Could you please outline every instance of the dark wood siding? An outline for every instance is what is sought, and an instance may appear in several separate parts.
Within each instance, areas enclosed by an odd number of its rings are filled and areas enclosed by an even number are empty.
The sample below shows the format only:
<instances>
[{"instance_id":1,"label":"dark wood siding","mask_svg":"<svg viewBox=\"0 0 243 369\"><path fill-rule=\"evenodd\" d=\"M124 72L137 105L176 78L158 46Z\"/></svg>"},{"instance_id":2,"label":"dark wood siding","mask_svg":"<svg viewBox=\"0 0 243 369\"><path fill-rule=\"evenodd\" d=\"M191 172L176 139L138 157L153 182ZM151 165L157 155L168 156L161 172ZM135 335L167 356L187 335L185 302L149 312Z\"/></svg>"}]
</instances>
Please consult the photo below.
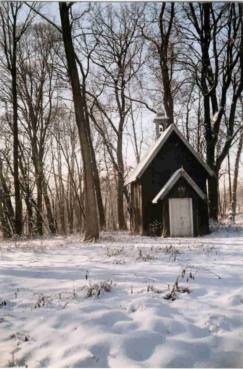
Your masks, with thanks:
<instances>
[{"instance_id":1,"label":"dark wood siding","mask_svg":"<svg viewBox=\"0 0 243 369\"><path fill-rule=\"evenodd\" d=\"M152 205L152 200L161 189L167 182L174 172L180 168L183 167L186 171L202 190L206 194L206 181L208 174L191 152L180 139L174 131L164 145L145 171L140 180L142 185L143 234L150 234L151 225L156 222L161 223L161 233L168 233L168 227L163 226L168 221L167 217L168 213L167 205L162 205L161 202L156 205ZM199 207L205 213L205 206L201 204L195 209L195 213L199 211ZM207 228L207 225L201 224L198 229ZM207 213L207 206L206 208L206 215Z\"/></svg>"}]
</instances>

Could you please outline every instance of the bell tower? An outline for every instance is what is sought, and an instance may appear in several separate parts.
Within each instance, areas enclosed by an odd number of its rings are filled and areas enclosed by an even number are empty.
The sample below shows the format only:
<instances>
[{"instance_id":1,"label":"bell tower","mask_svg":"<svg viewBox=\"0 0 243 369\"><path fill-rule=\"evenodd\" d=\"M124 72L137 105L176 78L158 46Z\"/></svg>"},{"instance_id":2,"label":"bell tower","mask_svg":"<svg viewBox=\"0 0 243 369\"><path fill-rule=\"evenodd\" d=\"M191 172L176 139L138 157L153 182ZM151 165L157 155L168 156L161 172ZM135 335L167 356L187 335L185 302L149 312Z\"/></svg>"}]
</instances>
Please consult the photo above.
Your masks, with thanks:
<instances>
[{"instance_id":1,"label":"bell tower","mask_svg":"<svg viewBox=\"0 0 243 369\"><path fill-rule=\"evenodd\" d=\"M157 113L156 116L153 121L155 125L156 131L156 139L160 136L161 132L162 132L170 125L170 121L166 114L164 110L160 109Z\"/></svg>"}]
</instances>

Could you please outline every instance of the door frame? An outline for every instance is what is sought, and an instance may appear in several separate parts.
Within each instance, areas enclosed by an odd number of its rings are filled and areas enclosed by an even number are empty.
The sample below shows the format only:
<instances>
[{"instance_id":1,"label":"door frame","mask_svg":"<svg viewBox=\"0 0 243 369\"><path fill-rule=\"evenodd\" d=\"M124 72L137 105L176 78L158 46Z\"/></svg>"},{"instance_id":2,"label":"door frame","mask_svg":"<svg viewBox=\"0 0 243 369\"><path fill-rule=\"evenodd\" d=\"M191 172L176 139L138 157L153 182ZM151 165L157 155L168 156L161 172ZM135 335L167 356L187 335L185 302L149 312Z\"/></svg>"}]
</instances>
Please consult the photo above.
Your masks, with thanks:
<instances>
[{"instance_id":1,"label":"door frame","mask_svg":"<svg viewBox=\"0 0 243 369\"><path fill-rule=\"evenodd\" d=\"M194 230L193 213L193 201L192 197L185 197L181 198L177 197L179 198L170 198L168 199L169 203L169 224L170 232L170 237L183 237L181 236L175 236L171 234L172 233L171 231L172 227L171 226L173 222L172 217L172 202L169 200L176 200L185 199L189 199L190 201L190 208L191 232L191 236L184 236L187 237L194 237Z\"/></svg>"}]
</instances>

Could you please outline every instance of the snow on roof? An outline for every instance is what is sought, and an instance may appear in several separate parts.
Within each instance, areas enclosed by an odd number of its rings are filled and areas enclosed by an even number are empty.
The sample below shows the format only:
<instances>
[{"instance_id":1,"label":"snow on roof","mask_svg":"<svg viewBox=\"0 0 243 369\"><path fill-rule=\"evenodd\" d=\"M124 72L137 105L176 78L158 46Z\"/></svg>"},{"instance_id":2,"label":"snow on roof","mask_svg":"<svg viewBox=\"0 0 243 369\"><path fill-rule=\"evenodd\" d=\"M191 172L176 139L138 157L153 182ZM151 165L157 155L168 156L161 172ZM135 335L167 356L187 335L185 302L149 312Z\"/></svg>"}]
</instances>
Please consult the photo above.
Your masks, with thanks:
<instances>
[{"instance_id":1,"label":"snow on roof","mask_svg":"<svg viewBox=\"0 0 243 369\"><path fill-rule=\"evenodd\" d=\"M175 132L191 152L204 168L209 174L211 176L215 175L214 174L213 170L203 161L199 155L193 148L181 133L177 127L173 124L172 124L164 131L163 131L159 138L157 140L151 147L147 153L138 164L136 168L130 174L125 182L125 185L127 185L132 182L133 182L138 178L140 178L149 165L162 147L169 137L172 132Z\"/></svg>"},{"instance_id":2,"label":"snow on roof","mask_svg":"<svg viewBox=\"0 0 243 369\"><path fill-rule=\"evenodd\" d=\"M166 195L172 188L177 181L182 177L185 179L198 195L204 200L206 199L206 195L195 182L183 168L180 168L174 173L160 191L154 198L152 201L154 204L158 202L158 200L163 199Z\"/></svg>"}]
</instances>

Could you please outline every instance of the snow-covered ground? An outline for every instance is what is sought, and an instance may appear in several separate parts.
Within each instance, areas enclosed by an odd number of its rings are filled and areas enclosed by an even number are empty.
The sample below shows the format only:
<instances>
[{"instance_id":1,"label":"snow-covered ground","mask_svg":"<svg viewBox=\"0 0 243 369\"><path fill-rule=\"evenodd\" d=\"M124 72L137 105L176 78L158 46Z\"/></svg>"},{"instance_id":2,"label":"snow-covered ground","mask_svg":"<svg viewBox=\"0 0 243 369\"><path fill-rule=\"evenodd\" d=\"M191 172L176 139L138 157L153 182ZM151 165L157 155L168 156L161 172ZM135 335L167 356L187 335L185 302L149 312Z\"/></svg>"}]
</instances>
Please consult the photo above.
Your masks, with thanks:
<instances>
[{"instance_id":1,"label":"snow-covered ground","mask_svg":"<svg viewBox=\"0 0 243 369\"><path fill-rule=\"evenodd\" d=\"M81 244L78 236L65 238L57 237L53 239L0 243L0 366L57 367L241 367L243 363L243 230L239 227L234 229L223 228L206 237L190 239L166 239L132 236L127 233L104 233L97 244Z\"/></svg>"}]
</instances>

